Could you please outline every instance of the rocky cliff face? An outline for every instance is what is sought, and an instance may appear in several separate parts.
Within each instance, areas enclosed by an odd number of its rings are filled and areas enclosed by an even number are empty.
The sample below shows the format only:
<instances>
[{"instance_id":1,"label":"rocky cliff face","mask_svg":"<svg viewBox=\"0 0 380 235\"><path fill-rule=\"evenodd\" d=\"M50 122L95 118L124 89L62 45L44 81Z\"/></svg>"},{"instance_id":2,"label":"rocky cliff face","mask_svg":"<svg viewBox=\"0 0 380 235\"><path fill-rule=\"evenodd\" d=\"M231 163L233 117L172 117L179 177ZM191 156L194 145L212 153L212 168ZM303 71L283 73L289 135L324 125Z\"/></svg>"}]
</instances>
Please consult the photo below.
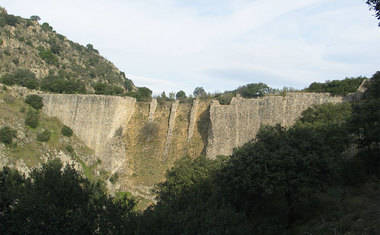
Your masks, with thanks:
<instances>
[{"instance_id":1,"label":"rocky cliff face","mask_svg":"<svg viewBox=\"0 0 380 235\"><path fill-rule=\"evenodd\" d=\"M132 98L107 96L43 94L44 102L44 111L47 115L57 117L66 125L70 126L79 138L83 140L89 147L95 150L95 156L100 159L104 168L113 175L117 174L119 178L118 184L112 185L114 190L130 191L136 195L152 200L150 190L153 185L163 180L166 170L172 166L175 160L186 155L195 158L205 153L209 158L214 158L218 155L228 155L232 153L233 148L240 146L254 138L261 125L271 125L280 124L284 126L291 126L305 109L315 104L343 102L343 98L321 93L290 93L285 96L267 96L255 99L234 98L230 105L221 105L216 101L211 101L196 100L192 103L158 103L154 100L150 102L137 102Z\"/></svg>"}]
</instances>

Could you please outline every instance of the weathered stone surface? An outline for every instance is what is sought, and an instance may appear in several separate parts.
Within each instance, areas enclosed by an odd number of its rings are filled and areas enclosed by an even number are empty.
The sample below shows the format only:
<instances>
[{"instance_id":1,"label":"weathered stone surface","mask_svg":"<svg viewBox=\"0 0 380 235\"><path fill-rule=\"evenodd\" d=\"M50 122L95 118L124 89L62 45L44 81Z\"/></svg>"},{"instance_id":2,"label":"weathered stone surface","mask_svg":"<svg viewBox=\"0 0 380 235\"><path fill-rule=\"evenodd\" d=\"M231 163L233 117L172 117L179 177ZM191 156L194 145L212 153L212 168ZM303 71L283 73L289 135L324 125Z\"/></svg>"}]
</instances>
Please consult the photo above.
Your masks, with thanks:
<instances>
[{"instance_id":1,"label":"weathered stone surface","mask_svg":"<svg viewBox=\"0 0 380 235\"><path fill-rule=\"evenodd\" d=\"M187 138L188 142L190 141L194 133L194 129L196 125L196 121L198 109L199 103L199 99L195 99L192 106L190 116L190 121L188 131L188 136Z\"/></svg>"},{"instance_id":2,"label":"weathered stone surface","mask_svg":"<svg viewBox=\"0 0 380 235\"><path fill-rule=\"evenodd\" d=\"M166 138L166 142L163 156L163 160L166 160L168 156L169 147L170 147L172 141L173 131L175 126L175 122L177 110L179 103L178 99L177 101L176 101L172 104L169 119L169 123L168 130Z\"/></svg>"},{"instance_id":3,"label":"weathered stone surface","mask_svg":"<svg viewBox=\"0 0 380 235\"><path fill-rule=\"evenodd\" d=\"M66 125L72 128L74 132L86 145L94 150L97 157L102 160L103 165L109 170L113 171L113 168L119 165L119 161L125 157L125 147L120 143L120 139L117 135L117 131L126 130L126 126L134 111L136 102L134 98L110 96L92 95L73 95L51 94L41 94L44 103L43 112L49 116L56 117Z\"/></svg>"},{"instance_id":4,"label":"weathered stone surface","mask_svg":"<svg viewBox=\"0 0 380 235\"><path fill-rule=\"evenodd\" d=\"M153 121L154 120L154 116L157 106L157 99L152 99L152 100L150 104L149 115L148 119L149 121Z\"/></svg>"},{"instance_id":5,"label":"weathered stone surface","mask_svg":"<svg viewBox=\"0 0 380 235\"><path fill-rule=\"evenodd\" d=\"M261 125L271 125L280 124L283 126L291 126L306 108L316 104L331 103L336 103L343 102L343 97L335 97L325 93L298 93L289 93L285 96L265 96L261 98L253 99L233 98L230 105L221 105L217 102L212 103L210 109L210 125L208 138L207 155L210 158L214 158L218 155L230 155L233 149L242 145L255 137Z\"/></svg>"}]
</instances>

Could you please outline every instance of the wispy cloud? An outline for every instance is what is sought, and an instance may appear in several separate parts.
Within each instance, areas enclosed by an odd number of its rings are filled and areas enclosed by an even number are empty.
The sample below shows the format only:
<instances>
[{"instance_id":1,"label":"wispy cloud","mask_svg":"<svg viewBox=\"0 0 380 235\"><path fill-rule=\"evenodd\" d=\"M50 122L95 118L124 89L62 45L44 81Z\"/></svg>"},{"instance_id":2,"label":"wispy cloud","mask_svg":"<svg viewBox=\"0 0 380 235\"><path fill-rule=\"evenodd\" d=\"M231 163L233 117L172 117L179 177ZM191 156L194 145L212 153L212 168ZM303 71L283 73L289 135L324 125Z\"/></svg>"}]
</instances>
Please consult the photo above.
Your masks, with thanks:
<instances>
[{"instance_id":1,"label":"wispy cloud","mask_svg":"<svg viewBox=\"0 0 380 235\"><path fill-rule=\"evenodd\" d=\"M183 89L189 93L197 86L204 86L208 91L229 90L249 82L264 82L275 87L292 86L303 88L312 82L343 78L347 76L372 75L378 68L380 60L376 52L380 51L380 29L363 1L351 0L290 0L286 1L244 0L126 0L81 0L49 1L3 0L2 4L12 13L27 17L34 14L40 15L43 20L49 22L57 31L82 44L90 42L107 58L128 74L137 85L150 87L156 93Z\"/></svg>"}]
</instances>

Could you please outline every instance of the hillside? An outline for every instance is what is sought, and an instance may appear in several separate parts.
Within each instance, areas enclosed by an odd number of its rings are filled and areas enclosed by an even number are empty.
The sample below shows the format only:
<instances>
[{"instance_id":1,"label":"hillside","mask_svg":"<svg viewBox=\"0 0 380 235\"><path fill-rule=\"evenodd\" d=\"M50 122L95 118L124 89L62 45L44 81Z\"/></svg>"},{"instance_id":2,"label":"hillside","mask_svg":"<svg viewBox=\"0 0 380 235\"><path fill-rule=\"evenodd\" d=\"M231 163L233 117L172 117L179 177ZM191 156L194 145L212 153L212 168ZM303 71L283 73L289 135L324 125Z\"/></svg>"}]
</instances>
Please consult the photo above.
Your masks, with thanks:
<instances>
[{"instance_id":1,"label":"hillside","mask_svg":"<svg viewBox=\"0 0 380 235\"><path fill-rule=\"evenodd\" d=\"M75 168L86 175L90 179L98 178L94 173L99 162L94 155L94 151L88 148L75 134L66 136L62 132L63 124L56 118L48 117L25 102L26 98L31 93L27 89L21 88L11 88L0 84L0 167L7 166L17 168L21 173L28 174L34 168L47 161L53 159L58 158L65 164L74 164Z\"/></svg>"},{"instance_id":2,"label":"hillside","mask_svg":"<svg viewBox=\"0 0 380 235\"><path fill-rule=\"evenodd\" d=\"M33 89L40 88L49 91L59 93L95 93L121 94L137 90L133 82L125 77L125 74L118 69L109 61L102 57L96 49L90 43L85 47L68 39L64 36L58 33L47 23L39 24L39 16L32 16L31 19L26 19L6 13L5 9L0 7L0 77L3 77L3 82L13 86L12 82L20 80L19 85L25 86Z\"/></svg>"}]
</instances>

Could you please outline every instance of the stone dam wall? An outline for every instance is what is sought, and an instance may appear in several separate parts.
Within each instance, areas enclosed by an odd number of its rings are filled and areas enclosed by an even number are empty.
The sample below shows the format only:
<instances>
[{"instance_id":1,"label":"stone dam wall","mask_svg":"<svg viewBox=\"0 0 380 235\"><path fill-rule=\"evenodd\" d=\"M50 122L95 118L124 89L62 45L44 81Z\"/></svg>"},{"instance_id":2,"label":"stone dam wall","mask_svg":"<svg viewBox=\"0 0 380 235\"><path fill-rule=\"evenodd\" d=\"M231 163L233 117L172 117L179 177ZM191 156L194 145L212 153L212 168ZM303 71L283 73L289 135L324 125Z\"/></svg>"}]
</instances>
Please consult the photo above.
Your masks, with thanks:
<instances>
[{"instance_id":1,"label":"stone dam wall","mask_svg":"<svg viewBox=\"0 0 380 235\"><path fill-rule=\"evenodd\" d=\"M116 161L124 157L119 155L124 155L123 147L120 149L115 148L115 141L117 141L117 134L122 135L122 131L126 129L126 125L134 112L135 102L135 98L95 95L81 95L47 94L41 94L44 103L43 112L52 117L56 117L66 125L72 128L75 134L89 147L95 151L96 157L105 162L108 168L112 168L112 165L118 163Z\"/></svg>"},{"instance_id":2,"label":"stone dam wall","mask_svg":"<svg viewBox=\"0 0 380 235\"><path fill-rule=\"evenodd\" d=\"M289 93L285 96L267 96L255 99L233 98L230 105L220 105L218 101L196 100L191 103L170 102L158 103L155 99L151 102L136 102L135 98L93 95L78 95L42 94L44 105L43 111L49 116L56 117L66 125L72 128L75 134L87 145L95 151L95 156L101 160L103 168L112 174L118 173L119 177L119 183L112 186L116 190L129 191L139 196L152 200L152 196L149 191L153 185L163 180L166 172L177 159L186 156L195 158L203 154L212 159L219 155L230 155L235 147L239 147L254 138L261 125L271 125L280 124L284 126L291 126L306 108L316 104L344 102L342 97L335 97L322 93Z\"/></svg>"},{"instance_id":3,"label":"stone dam wall","mask_svg":"<svg viewBox=\"0 0 380 235\"><path fill-rule=\"evenodd\" d=\"M266 96L254 99L233 98L230 105L221 105L215 100L210 107L210 125L208 138L207 155L210 158L214 158L218 155L230 155L234 148L241 146L254 138L261 125L273 125L280 124L285 127L290 126L299 118L302 112L313 105L328 103L338 103L343 102L343 97L339 97L324 93L300 93L289 93L285 96Z\"/></svg>"}]
</instances>

